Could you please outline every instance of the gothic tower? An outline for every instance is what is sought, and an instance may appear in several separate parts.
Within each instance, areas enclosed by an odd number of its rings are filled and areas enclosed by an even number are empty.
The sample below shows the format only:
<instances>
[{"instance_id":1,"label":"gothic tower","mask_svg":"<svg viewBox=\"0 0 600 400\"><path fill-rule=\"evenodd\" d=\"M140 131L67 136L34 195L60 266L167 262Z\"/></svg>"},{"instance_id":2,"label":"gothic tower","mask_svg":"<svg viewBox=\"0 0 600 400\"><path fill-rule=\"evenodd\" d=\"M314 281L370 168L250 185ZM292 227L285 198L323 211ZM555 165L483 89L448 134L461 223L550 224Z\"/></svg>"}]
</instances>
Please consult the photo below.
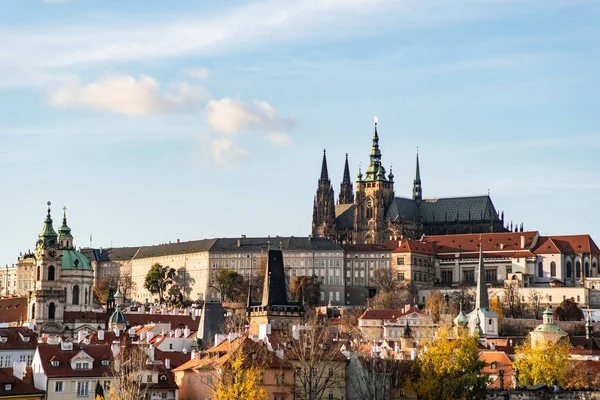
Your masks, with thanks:
<instances>
[{"instance_id":1,"label":"gothic tower","mask_svg":"<svg viewBox=\"0 0 600 400\"><path fill-rule=\"evenodd\" d=\"M336 236L335 225L335 205L334 192L328 174L326 152L324 149L323 156L322 165L320 178L318 184L317 192L314 200L312 230L312 236L325 237L334 240Z\"/></svg>"},{"instance_id":2,"label":"gothic tower","mask_svg":"<svg viewBox=\"0 0 600 400\"><path fill-rule=\"evenodd\" d=\"M354 199L353 186L350 177L349 167L348 160L348 155L346 152L346 156L344 169L343 178L342 182L340 186L340 191L339 195L338 204L354 204Z\"/></svg>"},{"instance_id":3,"label":"gothic tower","mask_svg":"<svg viewBox=\"0 0 600 400\"><path fill-rule=\"evenodd\" d=\"M416 169L415 178L413 182L413 199L417 204L419 206L422 200L422 190L420 174L419 159L419 155L417 150L416 163Z\"/></svg>"},{"instance_id":4,"label":"gothic tower","mask_svg":"<svg viewBox=\"0 0 600 400\"><path fill-rule=\"evenodd\" d=\"M362 173L359 171L358 179L356 185L356 203L354 223L355 241L358 243L382 243L387 239L385 233L386 228L385 223L385 215L394 198L394 186L392 173L386 177L386 172L381 162L381 152L379 148L379 140L377 128L377 120L375 120L374 133L372 139L372 148L370 154L370 164L365 173L364 180Z\"/></svg>"}]
</instances>

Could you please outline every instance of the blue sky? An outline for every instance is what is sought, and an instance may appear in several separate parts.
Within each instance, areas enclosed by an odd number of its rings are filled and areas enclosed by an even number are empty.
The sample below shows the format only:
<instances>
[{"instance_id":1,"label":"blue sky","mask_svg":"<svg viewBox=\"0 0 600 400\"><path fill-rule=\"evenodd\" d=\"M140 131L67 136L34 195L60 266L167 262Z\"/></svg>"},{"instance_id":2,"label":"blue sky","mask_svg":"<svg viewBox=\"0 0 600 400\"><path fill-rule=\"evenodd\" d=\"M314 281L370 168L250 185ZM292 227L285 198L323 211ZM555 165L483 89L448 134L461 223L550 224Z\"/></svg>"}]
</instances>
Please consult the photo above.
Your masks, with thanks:
<instances>
[{"instance_id":1,"label":"blue sky","mask_svg":"<svg viewBox=\"0 0 600 400\"><path fill-rule=\"evenodd\" d=\"M15 262L19 252L33 248L44 217L47 200L53 201L54 222L59 223L62 206L66 204L77 246L87 246L92 232L94 247L122 246L237 235L308 235L322 152L326 148L336 196L342 175L344 155L349 152L352 174L367 163L374 115L378 116L384 164L393 163L397 196L410 196L416 149L419 145L424 197L491 194L498 210L504 210L506 218L547 234L590 233L600 241L600 217L597 210L600 140L597 94L600 90L600 2L589 0L312 0L232 1L0 1L0 145L2 229L0 235L0 265Z\"/></svg>"}]
</instances>

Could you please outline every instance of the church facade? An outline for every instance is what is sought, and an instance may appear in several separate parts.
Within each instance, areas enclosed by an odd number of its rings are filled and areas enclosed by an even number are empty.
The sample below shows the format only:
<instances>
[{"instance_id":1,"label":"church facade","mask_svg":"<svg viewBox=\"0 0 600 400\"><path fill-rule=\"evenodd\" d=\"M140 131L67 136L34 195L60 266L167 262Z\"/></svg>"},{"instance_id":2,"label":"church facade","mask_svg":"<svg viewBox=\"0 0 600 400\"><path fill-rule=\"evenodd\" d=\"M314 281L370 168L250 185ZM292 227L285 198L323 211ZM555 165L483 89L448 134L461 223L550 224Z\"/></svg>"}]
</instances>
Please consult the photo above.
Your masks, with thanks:
<instances>
[{"instance_id":1,"label":"church facade","mask_svg":"<svg viewBox=\"0 0 600 400\"><path fill-rule=\"evenodd\" d=\"M436 235L470 233L505 232L504 217L497 212L489 195L430 199L423 198L418 153L417 155L415 177L413 183L412 198L397 197L394 193L394 176L391 166L388 174L382 163L382 155L379 145L379 134L375 122L369 165L364 174L359 170L354 189L350 176L347 154L337 204L329 175L326 154L324 150L320 176L313 206L312 235L316 237L326 237L338 243L355 244L378 244L402 238L419 238L423 235Z\"/></svg>"}]
</instances>

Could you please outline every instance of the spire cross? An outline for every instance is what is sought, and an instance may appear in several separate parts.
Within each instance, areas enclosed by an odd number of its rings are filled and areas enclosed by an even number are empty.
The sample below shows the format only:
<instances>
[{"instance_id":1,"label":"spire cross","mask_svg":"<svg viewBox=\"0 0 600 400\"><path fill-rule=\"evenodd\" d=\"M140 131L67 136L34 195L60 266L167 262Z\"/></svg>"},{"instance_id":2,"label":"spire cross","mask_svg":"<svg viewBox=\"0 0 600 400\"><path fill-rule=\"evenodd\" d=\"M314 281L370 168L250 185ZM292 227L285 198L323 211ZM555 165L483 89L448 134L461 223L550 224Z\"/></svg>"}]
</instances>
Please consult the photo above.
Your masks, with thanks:
<instances>
[{"instance_id":1,"label":"spire cross","mask_svg":"<svg viewBox=\"0 0 600 400\"><path fill-rule=\"evenodd\" d=\"M47 202L48 210L47 208L48 216L50 216L51 210L50 205L51 207L51 202L49 201Z\"/></svg>"}]
</instances>

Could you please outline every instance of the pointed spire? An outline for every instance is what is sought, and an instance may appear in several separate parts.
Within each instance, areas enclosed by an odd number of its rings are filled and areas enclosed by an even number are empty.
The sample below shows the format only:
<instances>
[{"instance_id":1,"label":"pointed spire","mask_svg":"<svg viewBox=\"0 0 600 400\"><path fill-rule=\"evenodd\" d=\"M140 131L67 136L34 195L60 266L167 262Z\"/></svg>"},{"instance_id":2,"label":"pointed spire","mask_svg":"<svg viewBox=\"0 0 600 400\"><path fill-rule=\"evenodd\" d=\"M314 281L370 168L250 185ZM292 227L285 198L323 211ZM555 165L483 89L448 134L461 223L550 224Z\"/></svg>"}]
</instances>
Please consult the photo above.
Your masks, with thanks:
<instances>
[{"instance_id":1,"label":"pointed spire","mask_svg":"<svg viewBox=\"0 0 600 400\"><path fill-rule=\"evenodd\" d=\"M389 173L388 178L390 182L393 182L394 176L392 169L392 165L390 162L390 169Z\"/></svg>"},{"instance_id":2,"label":"pointed spire","mask_svg":"<svg viewBox=\"0 0 600 400\"><path fill-rule=\"evenodd\" d=\"M338 201L339 204L354 204L354 199L353 188L350 176L348 157L348 152L346 154L343 177L342 182L340 186L340 191Z\"/></svg>"},{"instance_id":3,"label":"pointed spire","mask_svg":"<svg viewBox=\"0 0 600 400\"><path fill-rule=\"evenodd\" d=\"M374 181L379 180L386 180L385 175L385 170L381 163L381 152L379 148L379 140L377 128L377 117L375 117L374 129L374 133L372 139L372 148L370 152L370 164L366 171L366 180Z\"/></svg>"},{"instance_id":4,"label":"pointed spire","mask_svg":"<svg viewBox=\"0 0 600 400\"><path fill-rule=\"evenodd\" d=\"M413 200L415 200L419 204L422 200L422 188L420 174L419 155L418 150L418 146L417 148L416 163L416 167L415 178L413 182Z\"/></svg>"},{"instance_id":5,"label":"pointed spire","mask_svg":"<svg viewBox=\"0 0 600 400\"><path fill-rule=\"evenodd\" d=\"M48 208L47 209L47 215L45 219L43 229L38 236L39 238L38 244L47 247L56 247L57 243L56 238L57 240L57 234L53 227L53 221L51 217L51 203L49 200L47 203Z\"/></svg>"},{"instance_id":6,"label":"pointed spire","mask_svg":"<svg viewBox=\"0 0 600 400\"><path fill-rule=\"evenodd\" d=\"M71 229L67 225L67 219L66 212L67 208L65 205L63 208L63 219L61 227L58 230L58 240L61 247L69 248L72 247L72 240L73 238L71 234Z\"/></svg>"},{"instance_id":7,"label":"pointed spire","mask_svg":"<svg viewBox=\"0 0 600 400\"><path fill-rule=\"evenodd\" d=\"M324 148L323 153L322 166L321 170L320 181L327 181L329 180L327 162L326 155L326 151Z\"/></svg>"},{"instance_id":8,"label":"pointed spire","mask_svg":"<svg viewBox=\"0 0 600 400\"><path fill-rule=\"evenodd\" d=\"M479 255L478 273L477 282L477 287L476 302L475 307L478 309L482 308L489 309L489 302L487 288L483 255L482 248L482 241L480 236Z\"/></svg>"}]
</instances>

